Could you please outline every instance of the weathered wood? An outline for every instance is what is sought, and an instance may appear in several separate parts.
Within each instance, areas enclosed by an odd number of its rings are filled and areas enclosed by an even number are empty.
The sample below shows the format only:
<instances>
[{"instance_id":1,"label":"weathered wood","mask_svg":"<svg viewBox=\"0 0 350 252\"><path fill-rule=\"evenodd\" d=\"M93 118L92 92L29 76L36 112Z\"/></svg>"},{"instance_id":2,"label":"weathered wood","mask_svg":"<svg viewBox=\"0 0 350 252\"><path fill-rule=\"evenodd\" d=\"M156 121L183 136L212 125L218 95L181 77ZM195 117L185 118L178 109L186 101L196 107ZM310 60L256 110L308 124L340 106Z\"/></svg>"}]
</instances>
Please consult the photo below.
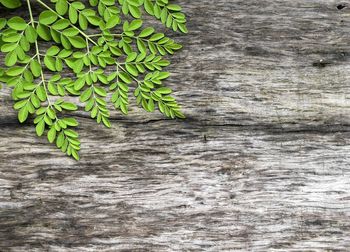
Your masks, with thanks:
<instances>
[{"instance_id":1,"label":"weathered wood","mask_svg":"<svg viewBox=\"0 0 350 252\"><path fill-rule=\"evenodd\" d=\"M189 17L190 35L177 37L186 47L172 59L170 71L174 73L169 84L174 90L188 117L185 121L165 120L160 114L146 114L136 108L126 117L114 112L111 131L98 126L83 113L78 114L81 122L79 129L82 141L81 162L75 162L59 152L44 139L35 137L35 131L31 124L18 125L7 88L1 90L0 140L0 251L11 251L240 251L347 251L350 246L350 101L350 62L350 11L347 7L338 10L339 3L350 7L350 3L327 0L258 0L232 0L202 1L179 0Z\"/></svg>"}]
</instances>

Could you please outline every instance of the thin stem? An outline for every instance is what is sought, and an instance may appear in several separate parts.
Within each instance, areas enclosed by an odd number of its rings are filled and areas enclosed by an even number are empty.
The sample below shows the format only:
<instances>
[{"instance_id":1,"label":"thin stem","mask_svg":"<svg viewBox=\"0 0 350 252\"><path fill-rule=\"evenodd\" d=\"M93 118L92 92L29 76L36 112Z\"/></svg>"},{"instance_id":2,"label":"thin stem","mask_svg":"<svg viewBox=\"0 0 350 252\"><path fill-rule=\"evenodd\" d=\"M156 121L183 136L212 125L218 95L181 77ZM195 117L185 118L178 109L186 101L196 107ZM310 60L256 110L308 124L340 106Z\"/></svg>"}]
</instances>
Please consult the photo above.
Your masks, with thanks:
<instances>
[{"instance_id":1,"label":"thin stem","mask_svg":"<svg viewBox=\"0 0 350 252\"><path fill-rule=\"evenodd\" d=\"M124 68L120 65L121 64L116 62L117 68L120 68L123 72L128 73L125 69L126 68ZM138 84L142 82L143 81L140 81L132 75L130 74L129 74L131 78L135 80L137 83Z\"/></svg>"},{"instance_id":2,"label":"thin stem","mask_svg":"<svg viewBox=\"0 0 350 252\"><path fill-rule=\"evenodd\" d=\"M89 42L88 44L88 40L86 37L86 43L87 47L86 45L87 53L88 57L90 53ZM89 73L92 72L91 63L90 61L89 68Z\"/></svg>"},{"instance_id":3,"label":"thin stem","mask_svg":"<svg viewBox=\"0 0 350 252\"><path fill-rule=\"evenodd\" d=\"M87 36L91 38L92 37L101 37L106 35L100 34L92 34ZM121 32L120 34L109 34L105 36L123 37L121 36L123 36Z\"/></svg>"},{"instance_id":4,"label":"thin stem","mask_svg":"<svg viewBox=\"0 0 350 252\"><path fill-rule=\"evenodd\" d=\"M117 70L116 68L117 72L117 81L119 84L119 64L117 64Z\"/></svg>"},{"instance_id":5,"label":"thin stem","mask_svg":"<svg viewBox=\"0 0 350 252\"><path fill-rule=\"evenodd\" d=\"M97 105L99 111L99 106L97 102L96 101L96 96L94 86L94 84L92 80L91 87L91 88L94 100L94 106ZM87 48L86 46L87 52L88 56L90 53L90 49L88 43L87 44ZM89 65L89 70L88 74L90 74L90 72L94 72L92 70L91 63L91 61ZM87 39L86 40L87 42Z\"/></svg>"},{"instance_id":6,"label":"thin stem","mask_svg":"<svg viewBox=\"0 0 350 252\"><path fill-rule=\"evenodd\" d=\"M46 93L46 95L49 106L50 107L52 106L47 90L45 83L45 80L43 71L41 68L41 77L43 86ZM34 20L31 7L30 0L27 0L27 3L30 16L31 22L32 27L35 29ZM39 48L37 40L35 40L35 46L37 58L39 64L41 65L41 61Z\"/></svg>"},{"instance_id":7,"label":"thin stem","mask_svg":"<svg viewBox=\"0 0 350 252\"><path fill-rule=\"evenodd\" d=\"M97 45L97 43L93 40L86 34L73 24L70 23L71 26L79 31L80 34L82 35L92 43L95 45ZM64 17L60 15L50 7L46 4L40 0L36 0L37 2L47 9L55 13L59 18L64 19L65 19Z\"/></svg>"}]
</instances>

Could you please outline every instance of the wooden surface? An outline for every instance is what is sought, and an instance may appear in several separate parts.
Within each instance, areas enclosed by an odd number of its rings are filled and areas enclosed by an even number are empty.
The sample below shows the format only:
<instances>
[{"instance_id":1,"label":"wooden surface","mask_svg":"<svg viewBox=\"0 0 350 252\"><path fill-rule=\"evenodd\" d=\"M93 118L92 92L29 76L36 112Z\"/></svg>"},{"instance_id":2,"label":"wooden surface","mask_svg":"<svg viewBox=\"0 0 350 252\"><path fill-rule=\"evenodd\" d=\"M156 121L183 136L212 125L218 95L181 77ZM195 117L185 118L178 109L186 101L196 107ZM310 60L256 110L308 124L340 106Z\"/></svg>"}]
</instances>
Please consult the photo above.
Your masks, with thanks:
<instances>
[{"instance_id":1,"label":"wooden surface","mask_svg":"<svg viewBox=\"0 0 350 252\"><path fill-rule=\"evenodd\" d=\"M177 91L176 96L188 118L184 121L165 120L160 114L146 114L134 107L128 118L114 112L112 130L98 126L83 113L79 114L82 147L80 163L67 158L42 138L35 137L35 131L31 124L20 125L17 121L7 89L1 91L0 142L0 251L349 251L350 245L350 8L349 1L317 0L178 0L189 17L189 36L175 36L186 47L172 59L173 64L169 70L173 72L169 85ZM338 10L339 3L349 7Z\"/></svg>"}]
</instances>

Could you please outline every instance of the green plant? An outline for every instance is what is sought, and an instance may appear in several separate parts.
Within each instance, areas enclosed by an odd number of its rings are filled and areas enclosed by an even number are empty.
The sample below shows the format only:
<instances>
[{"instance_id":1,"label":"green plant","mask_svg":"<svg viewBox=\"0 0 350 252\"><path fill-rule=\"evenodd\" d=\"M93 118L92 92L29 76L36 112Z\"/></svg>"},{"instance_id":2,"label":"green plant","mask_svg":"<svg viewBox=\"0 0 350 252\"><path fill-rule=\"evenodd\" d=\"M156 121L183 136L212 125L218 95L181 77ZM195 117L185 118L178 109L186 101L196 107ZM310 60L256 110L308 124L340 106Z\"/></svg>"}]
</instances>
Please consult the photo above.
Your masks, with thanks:
<instances>
[{"instance_id":1,"label":"green plant","mask_svg":"<svg viewBox=\"0 0 350 252\"><path fill-rule=\"evenodd\" d=\"M67 96L78 96L81 103L85 104L85 109L96 121L110 128L109 113L107 106L107 99L124 114L128 113L129 102L128 96L130 84L137 84L133 91L138 105L142 106L146 111L153 112L157 106L162 113L171 118L184 118L179 106L171 94L172 90L162 85L163 81L169 77L169 73L161 70L171 63L162 57L173 53L182 47L173 40L151 27L143 28L142 13L146 13L158 19L167 27L187 34L185 15L181 11L181 7L166 0L90 0L85 2L70 0L37 0L0 0L1 8L28 10L28 20L18 16L13 16L7 19L0 17L0 36L1 50L5 55L5 68L0 70L0 81L13 88L12 96L15 101L14 107L18 112L18 119L22 124L30 115L34 115L37 136L41 136L45 133L50 143L54 143L64 152L78 160L79 158L80 143L77 132L73 128L79 125L75 118L63 116L69 111L75 111L79 107ZM36 10L40 8L38 15L34 15L32 10L34 5Z\"/></svg>"}]
</instances>

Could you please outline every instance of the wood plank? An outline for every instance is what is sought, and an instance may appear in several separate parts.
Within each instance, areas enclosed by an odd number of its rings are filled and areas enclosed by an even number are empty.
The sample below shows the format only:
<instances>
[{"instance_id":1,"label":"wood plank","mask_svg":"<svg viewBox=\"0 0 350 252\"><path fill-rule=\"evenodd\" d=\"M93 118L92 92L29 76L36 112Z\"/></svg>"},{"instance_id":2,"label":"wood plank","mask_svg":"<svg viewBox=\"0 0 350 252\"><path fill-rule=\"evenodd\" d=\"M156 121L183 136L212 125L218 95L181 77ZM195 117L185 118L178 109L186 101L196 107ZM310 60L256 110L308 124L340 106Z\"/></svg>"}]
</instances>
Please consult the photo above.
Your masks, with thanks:
<instances>
[{"instance_id":1,"label":"wood plank","mask_svg":"<svg viewBox=\"0 0 350 252\"><path fill-rule=\"evenodd\" d=\"M350 159L349 96L350 8L336 9L341 2L330 0L277 0L234 0L200 1L178 0L188 14L190 34L174 36L186 47L171 60L173 64L168 70L174 73L169 84L176 92L176 96L188 118L183 121L166 120L159 114L146 114L135 106L127 118L114 111L112 118L113 128L109 130L95 124L85 113L78 112L82 142L81 161L75 162L60 153L43 138L37 138L32 124L18 125L7 87L2 90L0 96L1 113L0 118L0 250L9 251L268 251L347 251L350 246Z\"/></svg>"}]
</instances>

